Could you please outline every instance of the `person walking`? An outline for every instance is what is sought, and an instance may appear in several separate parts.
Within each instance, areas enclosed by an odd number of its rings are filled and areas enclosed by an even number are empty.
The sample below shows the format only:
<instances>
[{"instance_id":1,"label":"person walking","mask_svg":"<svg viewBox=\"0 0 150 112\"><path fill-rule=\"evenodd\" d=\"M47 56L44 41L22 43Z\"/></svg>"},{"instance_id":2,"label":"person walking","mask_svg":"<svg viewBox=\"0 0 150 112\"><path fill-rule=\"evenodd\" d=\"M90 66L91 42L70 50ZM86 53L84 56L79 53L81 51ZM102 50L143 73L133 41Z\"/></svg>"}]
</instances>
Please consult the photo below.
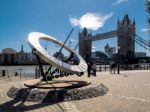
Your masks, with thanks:
<instances>
[{"instance_id":1,"label":"person walking","mask_svg":"<svg viewBox=\"0 0 150 112\"><path fill-rule=\"evenodd\" d=\"M111 74L113 70L114 75L115 73L116 65L118 65L114 62L111 62L110 65L110 72Z\"/></svg>"},{"instance_id":2,"label":"person walking","mask_svg":"<svg viewBox=\"0 0 150 112\"><path fill-rule=\"evenodd\" d=\"M90 77L91 73L92 66L92 62L88 62L87 64L88 66L88 70L87 68L88 73L88 77Z\"/></svg>"},{"instance_id":3,"label":"person walking","mask_svg":"<svg viewBox=\"0 0 150 112\"><path fill-rule=\"evenodd\" d=\"M96 76L96 63L93 63L92 68L93 72L93 76Z\"/></svg>"}]
</instances>

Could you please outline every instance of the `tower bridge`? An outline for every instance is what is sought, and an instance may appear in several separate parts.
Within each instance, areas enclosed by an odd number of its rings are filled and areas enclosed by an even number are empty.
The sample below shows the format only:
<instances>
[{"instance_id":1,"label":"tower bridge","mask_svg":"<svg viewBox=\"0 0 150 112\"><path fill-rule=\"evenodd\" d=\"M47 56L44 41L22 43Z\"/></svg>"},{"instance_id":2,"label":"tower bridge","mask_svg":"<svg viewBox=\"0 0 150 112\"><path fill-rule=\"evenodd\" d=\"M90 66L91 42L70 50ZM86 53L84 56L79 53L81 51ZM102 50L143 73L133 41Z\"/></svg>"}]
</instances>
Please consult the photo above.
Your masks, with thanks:
<instances>
[{"instance_id":1,"label":"tower bridge","mask_svg":"<svg viewBox=\"0 0 150 112\"><path fill-rule=\"evenodd\" d=\"M86 28L84 28L82 32L79 33L79 54L85 58L91 58L92 41L95 41L105 39L116 37L117 37L117 39L120 55L121 53L122 57L133 57L135 53L135 23L134 19L132 22L129 18L127 13L122 20L119 20L118 18L117 25L117 29L115 30L109 31L105 33L93 35L89 33L88 32Z\"/></svg>"},{"instance_id":2,"label":"tower bridge","mask_svg":"<svg viewBox=\"0 0 150 112\"><path fill-rule=\"evenodd\" d=\"M131 21L129 18L128 14L125 14L125 15L122 20L119 20L118 18L117 25L117 29L115 30L109 31L104 33L93 35L92 34L88 32L86 28L84 28L82 32L79 33L79 53L84 59L88 59L91 58L92 44L93 41L101 40L106 39L117 37L118 51L123 60L127 59L131 59L135 57L135 43L139 44L142 47L150 50L150 43L142 38L136 34L136 24L134 20Z\"/></svg>"}]
</instances>

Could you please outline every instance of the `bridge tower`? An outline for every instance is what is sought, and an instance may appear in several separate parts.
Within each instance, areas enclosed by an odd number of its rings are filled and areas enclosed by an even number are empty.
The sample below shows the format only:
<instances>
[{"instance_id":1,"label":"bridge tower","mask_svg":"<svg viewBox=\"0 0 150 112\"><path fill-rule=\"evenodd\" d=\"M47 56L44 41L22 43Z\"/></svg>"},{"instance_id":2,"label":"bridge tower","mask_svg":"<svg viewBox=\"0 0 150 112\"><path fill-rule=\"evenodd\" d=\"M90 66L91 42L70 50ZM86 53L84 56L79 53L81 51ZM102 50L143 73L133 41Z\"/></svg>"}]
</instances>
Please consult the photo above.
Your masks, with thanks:
<instances>
[{"instance_id":1,"label":"bridge tower","mask_svg":"<svg viewBox=\"0 0 150 112\"><path fill-rule=\"evenodd\" d=\"M124 64L124 59L128 60L128 61L133 58L134 58L135 52L135 22L134 20L132 21L129 19L128 14L125 14L123 20L118 20L117 25L117 30L115 30L99 34L93 35L88 32L86 28L84 28L82 32L79 32L79 54L86 60L90 59L91 58L92 42L93 41L95 41L105 39L116 37L117 37L118 43L119 53L120 55L118 56L122 57L122 61Z\"/></svg>"},{"instance_id":2,"label":"bridge tower","mask_svg":"<svg viewBox=\"0 0 150 112\"><path fill-rule=\"evenodd\" d=\"M118 43L118 47L120 55L124 58L129 59L134 58L135 50L135 23L134 19L132 22L129 18L127 13L124 17L123 20L119 21L121 20L118 20L117 25L117 31Z\"/></svg>"},{"instance_id":3,"label":"bridge tower","mask_svg":"<svg viewBox=\"0 0 150 112\"><path fill-rule=\"evenodd\" d=\"M79 32L79 54L86 60L88 60L91 56L91 52L92 40L86 40L84 39L88 38L92 36L93 35L89 33L85 27L82 32Z\"/></svg>"}]
</instances>

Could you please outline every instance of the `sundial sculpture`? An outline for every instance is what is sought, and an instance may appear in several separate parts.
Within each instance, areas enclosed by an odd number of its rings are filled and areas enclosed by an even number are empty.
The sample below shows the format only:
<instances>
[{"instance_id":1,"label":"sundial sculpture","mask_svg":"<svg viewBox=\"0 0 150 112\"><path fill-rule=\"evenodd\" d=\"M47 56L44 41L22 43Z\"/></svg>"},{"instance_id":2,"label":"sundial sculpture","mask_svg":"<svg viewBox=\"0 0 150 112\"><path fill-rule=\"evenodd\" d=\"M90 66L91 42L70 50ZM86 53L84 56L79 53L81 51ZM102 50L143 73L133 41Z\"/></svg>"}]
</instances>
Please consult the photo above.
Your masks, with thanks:
<instances>
[{"instance_id":1,"label":"sundial sculpture","mask_svg":"<svg viewBox=\"0 0 150 112\"><path fill-rule=\"evenodd\" d=\"M62 78L58 80L52 80L55 78L77 74L77 76L82 76L87 69L87 65L83 58L76 52L65 45L65 44L68 39L66 39L64 43L62 43L55 39L55 38L45 34L37 32L33 32L29 34L28 41L31 47L33 52L36 56L41 72L42 80L41 78L37 79L33 79L25 81L24 80L24 85L28 87L28 88L21 87L23 86L18 86L10 88L8 92L8 96L15 99L20 99L22 105L25 101L33 101L50 102L54 102L72 100L81 100L85 98L92 98L97 96L107 94L105 93L109 90L103 85L96 85L96 87L93 86L91 89L91 87L87 88L75 89L76 88L82 87L91 84L91 82L83 79L81 78L73 79L65 78L67 79ZM39 40L44 40L49 41L60 46L61 47L58 53L58 54L54 55L54 56L49 54L40 44ZM59 53L63 48L69 52L70 56L68 58L64 58L67 60L60 60ZM40 60L42 60L49 64L49 67L46 72L43 68L42 61ZM67 38L68 38L72 31L71 31ZM35 88L40 88L38 89L33 89ZM76 60L74 62L73 58L74 59ZM47 89L48 90L43 90L43 89ZM81 96L85 96L86 97L81 97ZM87 93L88 90L88 95Z\"/></svg>"},{"instance_id":2,"label":"sundial sculpture","mask_svg":"<svg viewBox=\"0 0 150 112\"><path fill-rule=\"evenodd\" d=\"M41 33L37 32L31 32L28 37L28 41L30 46L31 46L33 52L36 56L38 61L39 67L41 71L42 81L49 81L55 78L77 74L77 76L82 76L87 69L87 65L83 58L76 52L70 48L68 47L64 44L57 40L53 37L46 34ZM56 54L55 58L54 56L49 54L40 44L39 40L44 40L49 41L60 46L62 50L62 47L70 53L70 57L65 61L60 60ZM42 67L41 59L45 61L45 62L49 64L49 67L47 71L45 73ZM75 64L71 63L68 62L69 58L71 59L72 57L76 57L76 62Z\"/></svg>"}]
</instances>

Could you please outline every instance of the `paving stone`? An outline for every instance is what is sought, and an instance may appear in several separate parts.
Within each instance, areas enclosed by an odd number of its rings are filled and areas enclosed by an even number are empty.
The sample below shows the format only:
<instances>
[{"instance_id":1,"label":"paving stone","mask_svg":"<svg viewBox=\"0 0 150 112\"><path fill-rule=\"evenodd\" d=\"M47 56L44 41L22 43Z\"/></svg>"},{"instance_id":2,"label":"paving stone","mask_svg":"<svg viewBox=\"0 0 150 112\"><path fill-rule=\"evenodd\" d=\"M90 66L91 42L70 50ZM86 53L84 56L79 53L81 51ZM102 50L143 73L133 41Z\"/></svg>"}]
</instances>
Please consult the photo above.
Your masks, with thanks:
<instances>
[{"instance_id":1,"label":"paving stone","mask_svg":"<svg viewBox=\"0 0 150 112\"><path fill-rule=\"evenodd\" d=\"M98 72L96 77L87 78L86 76L81 77L73 76L69 77L65 77L65 80L74 80L78 78L83 78L83 80L94 81L93 86L92 84L87 87L83 87L85 91L70 91L69 95L64 96L67 99L64 99L66 103L70 99L69 104L70 102L68 110L72 112L76 111L79 112L150 112L150 74L149 76L150 71L148 70L144 70L146 71L121 71L121 75L113 74L114 75L107 73L109 72ZM24 102L25 107L23 108L16 106L21 102L14 103L14 105L8 104L10 105L6 105L12 100L8 96L7 98L7 93L10 88L17 83L23 82L18 79L13 78L9 78L11 79L0 77L0 112L12 112L12 110L18 112L22 111L39 112L64 112L65 110L64 101L57 103L59 102L51 103L45 103L41 104L40 102ZM104 84L104 86L108 87L107 94L104 94L98 91L100 89L95 90L91 89L92 87L97 86L101 84ZM81 97L74 95L75 99L73 102L70 96L69 97L70 94L80 94ZM92 91L91 93L86 96L84 93L89 92ZM96 95L100 93L104 96L98 96ZM92 96L90 95L96 96L98 97L88 98ZM39 99L41 97L40 95L43 93L39 93ZM88 91L86 88L88 88L91 87Z\"/></svg>"}]
</instances>

